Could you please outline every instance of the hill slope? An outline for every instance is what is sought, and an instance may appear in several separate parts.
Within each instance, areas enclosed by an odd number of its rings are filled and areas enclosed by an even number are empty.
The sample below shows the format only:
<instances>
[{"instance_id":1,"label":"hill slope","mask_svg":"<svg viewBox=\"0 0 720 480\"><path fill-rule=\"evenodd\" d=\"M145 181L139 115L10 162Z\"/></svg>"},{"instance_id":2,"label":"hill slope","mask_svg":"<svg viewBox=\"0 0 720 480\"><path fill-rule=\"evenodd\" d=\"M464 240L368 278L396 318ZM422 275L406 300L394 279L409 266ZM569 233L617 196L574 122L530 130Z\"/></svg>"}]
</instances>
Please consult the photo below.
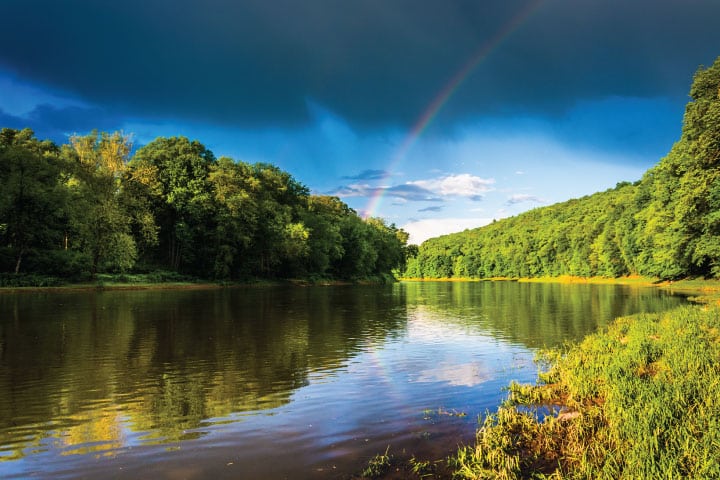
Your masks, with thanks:
<instances>
[{"instance_id":1,"label":"hill slope","mask_svg":"<svg viewBox=\"0 0 720 480\"><path fill-rule=\"evenodd\" d=\"M720 276L720 139L720 58L711 67L697 70L690 92L691 100L686 107L681 137L668 154L636 183L622 183L607 191L530 211L477 229L430 239L421 245L417 256L408 260L405 276L420 278L479 277L525 277L571 275L584 276L617 276L636 274L670 279L691 275Z\"/></svg>"}]
</instances>

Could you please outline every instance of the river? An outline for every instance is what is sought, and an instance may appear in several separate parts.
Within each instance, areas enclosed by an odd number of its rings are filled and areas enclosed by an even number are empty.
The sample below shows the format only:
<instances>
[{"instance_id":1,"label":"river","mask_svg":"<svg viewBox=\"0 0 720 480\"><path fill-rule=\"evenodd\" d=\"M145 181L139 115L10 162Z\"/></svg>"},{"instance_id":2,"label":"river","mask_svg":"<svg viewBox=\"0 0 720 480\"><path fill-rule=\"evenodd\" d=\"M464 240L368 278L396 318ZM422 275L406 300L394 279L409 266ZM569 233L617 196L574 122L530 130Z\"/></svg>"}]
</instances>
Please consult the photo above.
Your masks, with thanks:
<instances>
[{"instance_id":1,"label":"river","mask_svg":"<svg viewBox=\"0 0 720 480\"><path fill-rule=\"evenodd\" d=\"M147 290L129 291L6 293L0 295L0 478L309 479L342 479L361 470L373 455L387 451L408 457L443 458L459 444L472 442L479 418L499 404L509 381L534 382L538 370L532 359L537 349L578 340L621 315L669 309L686 301L653 288L598 285L531 284L512 282L423 282L376 286L248 287L202 290Z\"/></svg>"}]
</instances>

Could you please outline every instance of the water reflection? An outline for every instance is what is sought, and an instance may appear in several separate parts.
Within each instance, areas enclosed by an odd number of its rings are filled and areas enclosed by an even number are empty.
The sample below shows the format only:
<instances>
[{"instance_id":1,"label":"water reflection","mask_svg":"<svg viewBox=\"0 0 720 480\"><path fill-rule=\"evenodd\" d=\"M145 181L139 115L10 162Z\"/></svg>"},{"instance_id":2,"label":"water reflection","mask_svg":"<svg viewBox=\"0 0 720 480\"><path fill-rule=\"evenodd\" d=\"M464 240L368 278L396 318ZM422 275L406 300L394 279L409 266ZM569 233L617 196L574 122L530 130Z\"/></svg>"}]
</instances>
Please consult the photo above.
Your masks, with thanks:
<instances>
[{"instance_id":1,"label":"water reflection","mask_svg":"<svg viewBox=\"0 0 720 480\"><path fill-rule=\"evenodd\" d=\"M441 363L437 366L419 372L415 381L428 383L437 382L444 382L451 386L460 386L473 387L485 382L494 378L493 373L480 362L474 362L465 364L445 363Z\"/></svg>"},{"instance_id":2,"label":"water reflection","mask_svg":"<svg viewBox=\"0 0 720 480\"><path fill-rule=\"evenodd\" d=\"M460 323L469 328L479 329L496 337L531 348L557 346L567 341L580 340L589 332L594 331L616 318L636 313L666 310L683 303L684 299L653 288L608 285L498 282L464 283L437 282L402 283L409 307L422 306L437 313L442 322Z\"/></svg>"},{"instance_id":3,"label":"water reflection","mask_svg":"<svg viewBox=\"0 0 720 480\"><path fill-rule=\"evenodd\" d=\"M245 415L287 404L293 391L307 384L310 371L340 368L364 341L379 341L402 325L405 296L386 291L355 289L250 288L206 291L125 292L7 295L0 296L2 353L0 375L0 459L14 459L39 450L61 446L65 453L81 453L118 448L128 443L128 431L144 432L136 441L165 443L196 438L206 432L201 427L240 411ZM56 437L52 443L42 441L48 436Z\"/></svg>"},{"instance_id":4,"label":"water reflection","mask_svg":"<svg viewBox=\"0 0 720 480\"><path fill-rule=\"evenodd\" d=\"M358 466L391 443L410 449L430 448L445 431L472 433L476 416L498 404L508 380L533 380L532 349L582 337L618 315L669 308L683 301L651 289L580 285L502 283L411 283L380 287L244 288L195 291L157 291L0 294L0 476L101 477L111 465L119 477L149 476L168 478L181 471L187 477L236 478L237 471L217 469L230 464L242 469L244 478L307 478L301 471L331 471L342 464ZM463 419L426 420L423 410L467 412ZM193 456L172 456L185 445L192 445Z\"/></svg>"}]
</instances>

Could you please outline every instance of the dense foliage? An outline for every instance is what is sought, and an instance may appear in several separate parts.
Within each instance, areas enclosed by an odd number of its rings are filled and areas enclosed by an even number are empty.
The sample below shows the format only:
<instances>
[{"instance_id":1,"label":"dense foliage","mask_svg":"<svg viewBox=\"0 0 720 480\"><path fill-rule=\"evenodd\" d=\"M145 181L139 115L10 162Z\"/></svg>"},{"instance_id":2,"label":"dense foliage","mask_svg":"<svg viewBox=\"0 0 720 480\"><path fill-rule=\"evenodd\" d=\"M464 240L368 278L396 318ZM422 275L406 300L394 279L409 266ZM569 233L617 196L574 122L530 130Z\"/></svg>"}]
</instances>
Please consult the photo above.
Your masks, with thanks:
<instances>
[{"instance_id":1,"label":"dense foliage","mask_svg":"<svg viewBox=\"0 0 720 480\"><path fill-rule=\"evenodd\" d=\"M515 217L494 222L486 227L431 239L421 244L417 256L408 260L405 276L418 278L477 277L526 277L567 275L616 277L631 274L668 278L676 278L691 275L720 276L720 166L720 57L711 67L697 71L690 93L691 99L686 109L681 137L667 156L635 183L619 183L614 189L547 207L535 209Z\"/></svg>"},{"instance_id":2,"label":"dense foliage","mask_svg":"<svg viewBox=\"0 0 720 480\"><path fill-rule=\"evenodd\" d=\"M226 158L217 159L204 145L183 137L159 138L132 154L130 138L120 133L96 133L71 137L68 144L60 146L36 138L31 130L0 130L0 273L0 281L23 273L68 278L94 277L98 272L167 271L217 279L276 278L331 278L356 279L390 275L392 269L404 268L407 233L377 218L363 219L336 197L310 195L308 189L287 173L270 164L249 164Z\"/></svg>"}]
</instances>

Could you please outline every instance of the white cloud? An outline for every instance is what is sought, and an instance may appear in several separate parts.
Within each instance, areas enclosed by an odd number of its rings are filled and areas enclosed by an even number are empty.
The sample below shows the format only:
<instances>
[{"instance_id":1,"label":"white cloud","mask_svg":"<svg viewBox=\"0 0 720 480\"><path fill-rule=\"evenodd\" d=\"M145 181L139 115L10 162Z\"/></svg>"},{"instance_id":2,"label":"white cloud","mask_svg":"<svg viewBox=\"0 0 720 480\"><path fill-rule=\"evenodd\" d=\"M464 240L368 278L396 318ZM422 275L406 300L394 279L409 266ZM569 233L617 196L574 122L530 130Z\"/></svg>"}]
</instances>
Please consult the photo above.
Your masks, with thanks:
<instances>
[{"instance_id":1,"label":"white cloud","mask_svg":"<svg viewBox=\"0 0 720 480\"><path fill-rule=\"evenodd\" d=\"M492 186L496 181L491 178L486 179L466 173L455 175L450 175L434 179L413 181L407 183L419 186L443 196L454 196L477 197L483 193L493 190Z\"/></svg>"},{"instance_id":2,"label":"white cloud","mask_svg":"<svg viewBox=\"0 0 720 480\"><path fill-rule=\"evenodd\" d=\"M402 226L402 229L409 233L409 244L419 244L428 239L442 235L453 233L486 225L492 222L493 218L445 218L441 219L427 219L410 222Z\"/></svg>"}]
</instances>

